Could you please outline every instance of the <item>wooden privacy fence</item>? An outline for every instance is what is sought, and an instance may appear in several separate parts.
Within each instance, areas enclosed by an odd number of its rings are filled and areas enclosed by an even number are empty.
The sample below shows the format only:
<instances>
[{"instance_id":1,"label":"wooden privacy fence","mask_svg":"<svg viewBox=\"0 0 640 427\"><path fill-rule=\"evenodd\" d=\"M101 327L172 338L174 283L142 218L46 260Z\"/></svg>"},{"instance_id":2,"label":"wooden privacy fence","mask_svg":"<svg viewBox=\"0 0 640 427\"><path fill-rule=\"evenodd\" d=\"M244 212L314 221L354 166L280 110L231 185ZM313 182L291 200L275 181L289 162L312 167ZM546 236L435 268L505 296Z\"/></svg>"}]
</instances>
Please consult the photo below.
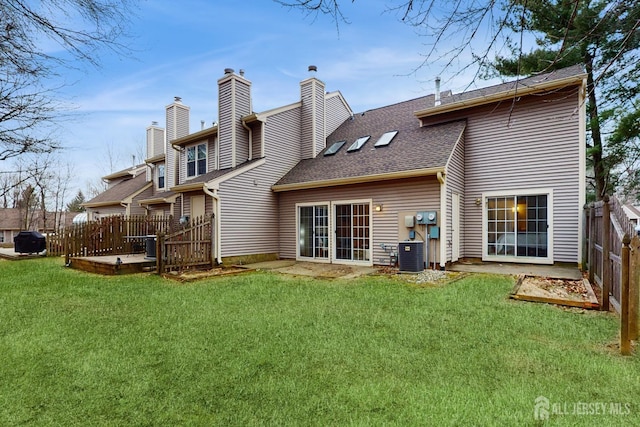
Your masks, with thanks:
<instances>
[{"instance_id":1,"label":"wooden privacy fence","mask_svg":"<svg viewBox=\"0 0 640 427\"><path fill-rule=\"evenodd\" d=\"M117 216L103 217L96 221L92 221L63 228L47 235L47 254L53 256L65 256L67 263L70 257L110 255L144 252L146 235L155 235L159 232L169 232L173 230L173 217L159 217L138 215L139 216Z\"/></svg>"},{"instance_id":2,"label":"wooden privacy fence","mask_svg":"<svg viewBox=\"0 0 640 427\"><path fill-rule=\"evenodd\" d=\"M195 267L212 266L213 262L212 258L214 237L212 223L214 217L198 217L192 220L190 224L182 229L166 235L162 233L158 234L156 245L156 267L159 274L171 271L179 271Z\"/></svg>"},{"instance_id":3,"label":"wooden privacy fence","mask_svg":"<svg viewBox=\"0 0 640 427\"><path fill-rule=\"evenodd\" d=\"M630 340L638 340L638 310L640 295L638 290L640 286L640 237L635 234L634 226L624 213L620 202L614 197L605 196L602 201L594 203L586 207L585 235L587 244L586 262L590 282L598 285L602 293L601 309L608 310L612 307L621 316L621 353L630 354Z\"/></svg>"}]
</instances>

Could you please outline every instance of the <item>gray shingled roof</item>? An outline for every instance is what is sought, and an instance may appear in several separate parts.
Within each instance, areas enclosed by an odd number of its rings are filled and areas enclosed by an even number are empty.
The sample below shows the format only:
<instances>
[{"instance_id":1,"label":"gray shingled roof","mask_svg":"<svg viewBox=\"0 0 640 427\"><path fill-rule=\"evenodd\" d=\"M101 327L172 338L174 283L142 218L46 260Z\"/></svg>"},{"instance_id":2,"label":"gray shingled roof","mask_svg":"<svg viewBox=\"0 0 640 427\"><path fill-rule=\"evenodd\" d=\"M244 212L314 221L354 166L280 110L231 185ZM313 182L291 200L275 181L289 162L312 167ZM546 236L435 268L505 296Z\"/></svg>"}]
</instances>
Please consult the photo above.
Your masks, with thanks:
<instances>
[{"instance_id":1,"label":"gray shingled roof","mask_svg":"<svg viewBox=\"0 0 640 427\"><path fill-rule=\"evenodd\" d=\"M275 186L330 180L335 180L433 168L440 168L445 166L453 148L465 128L465 121L458 121L420 128L418 119L414 115L415 111L433 105L435 96L431 95L372 110L356 115L339 126L327 139L327 148L337 141L345 140L346 144L334 155L324 156L325 149L316 158L303 160L277 182ZM373 148L376 142L383 133L397 129L398 133L388 146ZM357 138L368 135L372 136L359 151L348 152L349 147Z\"/></svg>"},{"instance_id":2,"label":"gray shingled roof","mask_svg":"<svg viewBox=\"0 0 640 427\"><path fill-rule=\"evenodd\" d=\"M552 81L565 79L586 73L581 65L575 65L546 73L540 74L518 80L474 90L448 96L444 96L440 99L442 104L446 104L484 97L499 93L511 91L517 87L526 87ZM434 107L432 103L429 107Z\"/></svg>"},{"instance_id":3,"label":"gray shingled roof","mask_svg":"<svg viewBox=\"0 0 640 427\"><path fill-rule=\"evenodd\" d=\"M183 185L188 185L193 184L204 183L203 184L233 172L238 169L259 161L262 158L251 159L240 164L235 167L209 171L208 173L189 179L182 183L174 187L179 187Z\"/></svg>"},{"instance_id":4,"label":"gray shingled roof","mask_svg":"<svg viewBox=\"0 0 640 427\"><path fill-rule=\"evenodd\" d=\"M84 204L89 206L93 204L100 203L102 204L111 202L115 204L120 202L140 190L148 184L146 180L146 174L142 173L133 178L125 180L116 184L112 187L106 190Z\"/></svg>"}]
</instances>

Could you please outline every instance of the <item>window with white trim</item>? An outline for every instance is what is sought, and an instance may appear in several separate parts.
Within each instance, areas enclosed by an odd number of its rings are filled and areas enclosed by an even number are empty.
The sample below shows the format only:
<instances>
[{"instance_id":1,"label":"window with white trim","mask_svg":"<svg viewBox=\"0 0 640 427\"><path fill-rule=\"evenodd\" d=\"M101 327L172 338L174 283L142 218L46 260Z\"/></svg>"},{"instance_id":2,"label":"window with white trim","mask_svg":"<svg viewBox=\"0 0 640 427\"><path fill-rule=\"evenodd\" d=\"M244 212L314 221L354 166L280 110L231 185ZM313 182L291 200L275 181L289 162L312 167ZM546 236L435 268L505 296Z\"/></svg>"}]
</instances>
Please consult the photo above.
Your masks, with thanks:
<instances>
[{"instance_id":1,"label":"window with white trim","mask_svg":"<svg viewBox=\"0 0 640 427\"><path fill-rule=\"evenodd\" d=\"M163 189L165 186L165 165L163 164L159 164L157 168L157 172L158 186L159 189Z\"/></svg>"},{"instance_id":2,"label":"window with white trim","mask_svg":"<svg viewBox=\"0 0 640 427\"><path fill-rule=\"evenodd\" d=\"M550 258L551 250L549 246L551 240L549 236L550 230L550 194L524 194L520 195L499 195L486 197L486 256L491 257L540 258Z\"/></svg>"},{"instance_id":3,"label":"window with white trim","mask_svg":"<svg viewBox=\"0 0 640 427\"><path fill-rule=\"evenodd\" d=\"M325 204L298 206L298 253L300 257L322 259L328 259L329 255L329 206Z\"/></svg>"},{"instance_id":4,"label":"window with white trim","mask_svg":"<svg viewBox=\"0 0 640 427\"><path fill-rule=\"evenodd\" d=\"M204 174L206 173L207 153L207 144L205 143L192 146L186 148L187 162L187 177L192 177Z\"/></svg>"}]
</instances>

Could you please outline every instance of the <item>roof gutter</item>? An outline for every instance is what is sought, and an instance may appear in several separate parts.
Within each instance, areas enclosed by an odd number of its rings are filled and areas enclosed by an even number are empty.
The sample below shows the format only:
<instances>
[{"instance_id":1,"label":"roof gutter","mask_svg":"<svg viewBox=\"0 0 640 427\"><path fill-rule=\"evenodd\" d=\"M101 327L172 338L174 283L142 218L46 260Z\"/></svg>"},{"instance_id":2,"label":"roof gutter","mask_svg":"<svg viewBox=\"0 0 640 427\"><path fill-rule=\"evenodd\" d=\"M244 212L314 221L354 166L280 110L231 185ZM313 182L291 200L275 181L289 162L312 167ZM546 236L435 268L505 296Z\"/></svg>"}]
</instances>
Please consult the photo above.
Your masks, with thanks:
<instances>
[{"instance_id":1,"label":"roof gutter","mask_svg":"<svg viewBox=\"0 0 640 427\"><path fill-rule=\"evenodd\" d=\"M371 175L315 181L276 185L272 185L272 191L278 192L325 187L346 185L364 183L370 182L374 180L379 181L418 177L438 175L443 176L445 170L444 166L432 168L420 169Z\"/></svg>"}]
</instances>

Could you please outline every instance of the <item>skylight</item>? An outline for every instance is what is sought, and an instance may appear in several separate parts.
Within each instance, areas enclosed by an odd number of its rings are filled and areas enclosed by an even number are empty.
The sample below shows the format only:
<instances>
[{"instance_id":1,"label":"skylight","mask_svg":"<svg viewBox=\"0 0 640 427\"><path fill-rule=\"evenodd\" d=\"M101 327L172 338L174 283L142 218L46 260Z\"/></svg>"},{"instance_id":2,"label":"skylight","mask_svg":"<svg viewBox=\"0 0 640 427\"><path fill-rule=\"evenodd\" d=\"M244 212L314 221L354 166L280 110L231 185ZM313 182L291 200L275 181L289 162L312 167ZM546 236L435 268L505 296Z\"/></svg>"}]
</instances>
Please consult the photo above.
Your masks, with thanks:
<instances>
[{"instance_id":1,"label":"skylight","mask_svg":"<svg viewBox=\"0 0 640 427\"><path fill-rule=\"evenodd\" d=\"M374 147L380 147L389 145L389 144L397 134L398 133L397 129L396 131L390 131L383 134L380 138L374 145Z\"/></svg>"},{"instance_id":2,"label":"skylight","mask_svg":"<svg viewBox=\"0 0 640 427\"><path fill-rule=\"evenodd\" d=\"M334 155L337 151L339 151L342 146L347 142L345 141L339 141L332 144L332 145L329 149L325 151L324 156Z\"/></svg>"},{"instance_id":3,"label":"skylight","mask_svg":"<svg viewBox=\"0 0 640 427\"><path fill-rule=\"evenodd\" d=\"M360 150L359 149L369 140L370 136L366 136L358 138L347 150L349 152Z\"/></svg>"}]
</instances>

